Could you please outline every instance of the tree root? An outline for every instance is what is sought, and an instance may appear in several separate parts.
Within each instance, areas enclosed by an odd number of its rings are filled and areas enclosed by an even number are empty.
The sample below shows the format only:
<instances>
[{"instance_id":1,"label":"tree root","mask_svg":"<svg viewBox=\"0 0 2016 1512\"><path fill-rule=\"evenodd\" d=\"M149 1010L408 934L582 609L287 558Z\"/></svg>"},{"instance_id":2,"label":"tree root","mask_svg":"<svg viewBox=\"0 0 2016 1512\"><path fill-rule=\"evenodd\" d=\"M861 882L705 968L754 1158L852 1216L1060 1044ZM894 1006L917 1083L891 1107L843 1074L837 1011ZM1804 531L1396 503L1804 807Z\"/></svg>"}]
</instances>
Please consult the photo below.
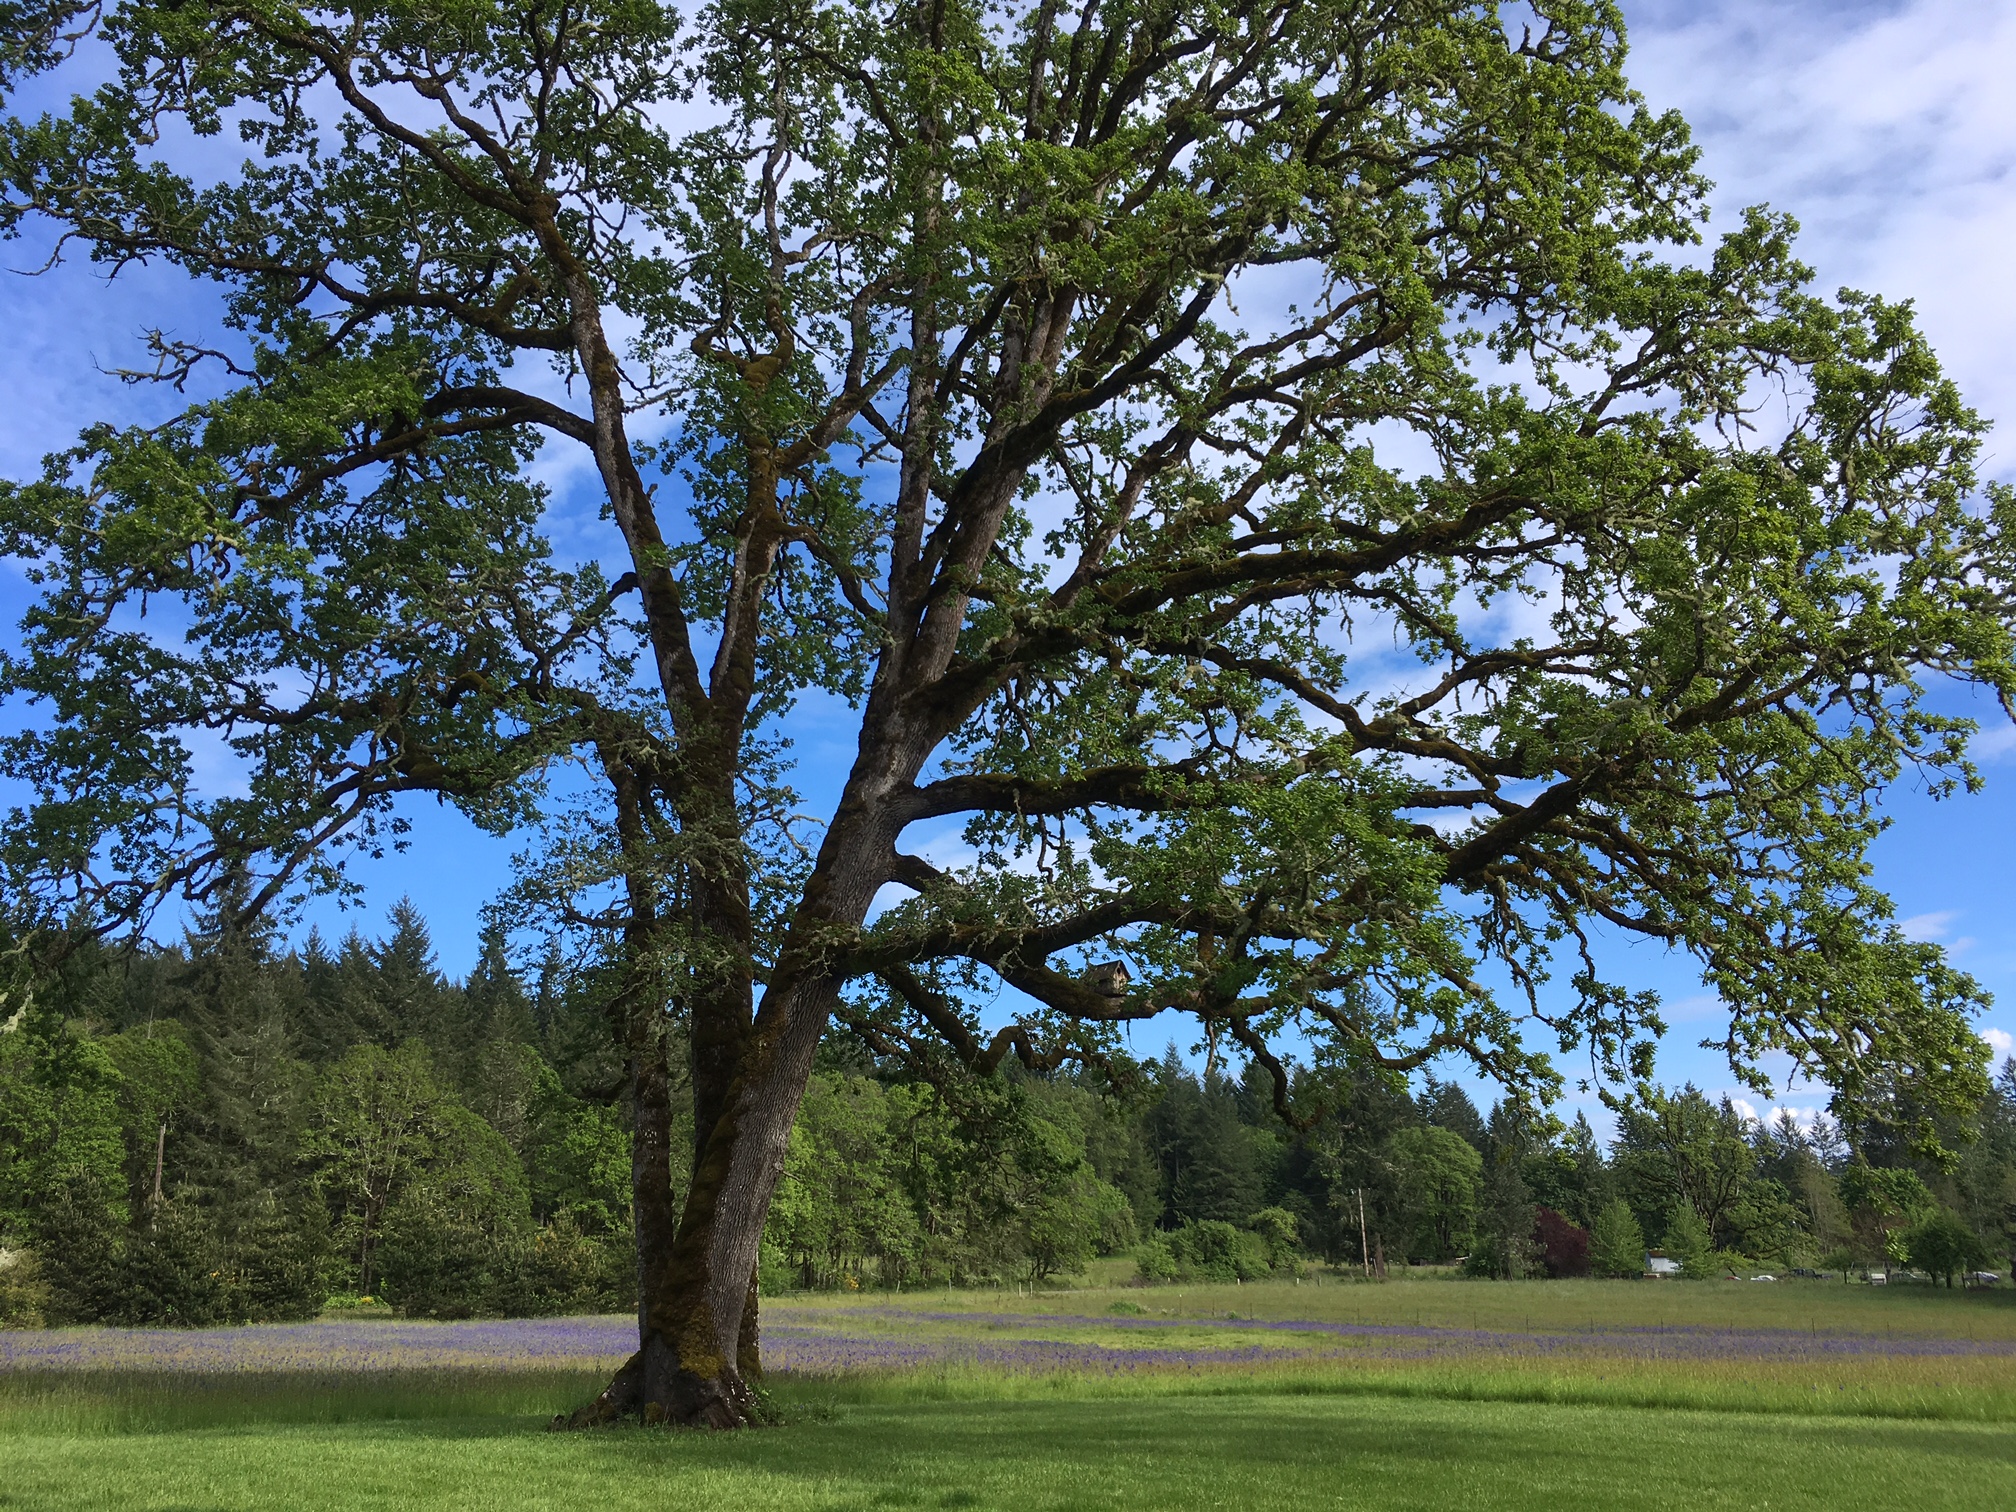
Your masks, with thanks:
<instances>
[{"instance_id":1,"label":"tree root","mask_svg":"<svg viewBox=\"0 0 2016 1512\"><path fill-rule=\"evenodd\" d=\"M615 1424L625 1419L643 1416L644 1356L640 1351L633 1354L616 1373L611 1382L597 1398L570 1414L557 1414L548 1427L554 1430L575 1430Z\"/></svg>"},{"instance_id":2,"label":"tree root","mask_svg":"<svg viewBox=\"0 0 2016 1512\"><path fill-rule=\"evenodd\" d=\"M640 1350L618 1370L608 1387L593 1401L570 1414L557 1415L548 1426L553 1430L581 1430L637 1420L645 1425L726 1430L773 1425L777 1420L776 1411L734 1370L707 1378L679 1368L665 1373L658 1390L650 1390L645 1354Z\"/></svg>"}]
</instances>

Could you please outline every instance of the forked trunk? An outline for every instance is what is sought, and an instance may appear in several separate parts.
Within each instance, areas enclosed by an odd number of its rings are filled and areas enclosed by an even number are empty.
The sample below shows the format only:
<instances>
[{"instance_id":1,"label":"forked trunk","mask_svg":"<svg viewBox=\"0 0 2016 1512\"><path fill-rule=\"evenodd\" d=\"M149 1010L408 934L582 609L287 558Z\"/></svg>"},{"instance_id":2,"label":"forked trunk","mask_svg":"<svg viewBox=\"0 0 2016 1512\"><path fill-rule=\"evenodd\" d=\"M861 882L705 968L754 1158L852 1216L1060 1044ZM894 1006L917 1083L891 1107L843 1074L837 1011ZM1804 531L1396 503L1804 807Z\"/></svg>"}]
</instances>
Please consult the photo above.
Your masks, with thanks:
<instances>
[{"instance_id":1,"label":"forked trunk","mask_svg":"<svg viewBox=\"0 0 2016 1512\"><path fill-rule=\"evenodd\" d=\"M718 1428L751 1426L765 1421L765 1411L753 1388L760 1378L757 1267L763 1228L783 1163L789 1132L809 1074L821 1019L805 1013L766 1038L760 1028L733 1098L701 1150L676 1236L655 1267L640 1248L646 1278L640 1300L640 1346L598 1398L566 1420L571 1427L591 1426L633 1416L649 1423Z\"/></svg>"}]
</instances>

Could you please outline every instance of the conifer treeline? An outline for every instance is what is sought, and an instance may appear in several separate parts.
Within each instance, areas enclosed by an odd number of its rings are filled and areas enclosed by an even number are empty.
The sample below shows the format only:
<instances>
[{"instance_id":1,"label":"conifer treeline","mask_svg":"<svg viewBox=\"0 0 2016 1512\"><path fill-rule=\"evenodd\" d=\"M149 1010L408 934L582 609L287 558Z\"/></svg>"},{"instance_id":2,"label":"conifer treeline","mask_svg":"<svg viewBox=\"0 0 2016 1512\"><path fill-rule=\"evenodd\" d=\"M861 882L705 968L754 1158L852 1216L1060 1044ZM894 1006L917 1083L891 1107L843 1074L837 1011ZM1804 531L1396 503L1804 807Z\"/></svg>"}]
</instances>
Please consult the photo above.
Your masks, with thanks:
<instances>
[{"instance_id":1,"label":"conifer treeline","mask_svg":"<svg viewBox=\"0 0 2016 1512\"><path fill-rule=\"evenodd\" d=\"M440 973L424 919L402 901L380 941L353 932L333 950L313 932L301 949L282 949L271 935L195 930L177 947L101 951L71 961L0 1037L0 1244L16 1252L0 1295L57 1320L206 1321L311 1316L332 1296L393 1295L412 1313L529 1312L624 1307L631 1290L628 1133L612 1095L620 1083L588 981L550 961L529 990L509 964L501 928L485 929L476 968L458 985Z\"/></svg>"},{"instance_id":2,"label":"conifer treeline","mask_svg":"<svg viewBox=\"0 0 2016 1512\"><path fill-rule=\"evenodd\" d=\"M200 1322L305 1316L368 1295L420 1316L622 1310L633 1304L628 1130L596 976L550 956L528 983L512 967L501 928L488 926L467 980L445 979L420 914L400 903L383 938L284 947L270 935L195 930L180 944L79 957L0 1033L0 1321ZM1761 1124L1689 1087L1627 1112L1607 1150L1586 1123L1534 1125L1429 1077L1420 1089L1325 1068L1296 1068L1292 1101L1320 1118L1297 1132L1277 1118L1264 1076L1191 1071L1173 1049L1119 1089L1011 1071L986 1083L923 1085L835 1037L800 1115L762 1255L765 1290L1030 1281L1081 1271L1095 1255L1130 1255L1144 1280L1254 1278L1321 1261L1358 1270L1461 1260L1475 1276L1636 1274L1652 1242L1696 1275L1744 1265L1828 1268L1911 1265L1945 1278L2016 1250L2016 1063L2008 1064L1972 1127L1944 1131L1963 1153L1952 1170L1919 1164L1885 1126Z\"/></svg>"}]
</instances>

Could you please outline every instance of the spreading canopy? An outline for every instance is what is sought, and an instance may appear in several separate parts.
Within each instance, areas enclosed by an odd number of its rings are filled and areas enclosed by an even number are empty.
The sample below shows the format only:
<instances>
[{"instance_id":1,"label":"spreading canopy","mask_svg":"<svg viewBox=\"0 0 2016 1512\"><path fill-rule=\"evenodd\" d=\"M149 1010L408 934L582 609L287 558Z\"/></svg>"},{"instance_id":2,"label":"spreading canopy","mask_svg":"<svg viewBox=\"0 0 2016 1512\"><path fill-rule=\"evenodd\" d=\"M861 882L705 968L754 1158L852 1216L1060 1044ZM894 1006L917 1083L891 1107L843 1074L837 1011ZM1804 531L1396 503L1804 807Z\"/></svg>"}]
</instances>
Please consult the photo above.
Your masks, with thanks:
<instances>
[{"instance_id":1,"label":"spreading canopy","mask_svg":"<svg viewBox=\"0 0 2016 1512\"><path fill-rule=\"evenodd\" d=\"M1557 1073L1518 1024L1523 1010L1613 1078L1641 1074L1657 1004L1604 981L1595 935L1642 934L1693 951L1732 1012L1727 1052L1746 1076L1776 1051L1850 1102L1966 1100L1982 1086L1973 984L1896 931L1866 863L1881 791L1907 769L1966 784L1965 723L1939 714L1927 690L1954 678L2010 696L2008 499L1976 490L1980 433L1900 304L1811 293L1786 221L1759 210L1697 252L1704 191L1683 126L1631 93L1613 4L1437 0L1045 1L719 0L686 23L652 0L411 0L311 8L254 0L41 4L7 12L13 80L65 68L108 80L55 116L8 119L0 151L8 226L118 267L166 263L223 292L215 336L155 335L152 374L208 395L155 426L96 428L5 501L6 546L42 583L6 686L42 702L8 757L39 794L6 827L10 898L105 928L249 872L271 897L335 883L342 842L372 843L406 793L436 793L501 831L530 817L557 758L582 758L594 792L545 894L655 966L631 1011L689 1025L701 1147L673 1264L705 1282L723 1358L755 1251L738 1214L761 1214L818 1035L836 1011L882 1049L976 1065L1100 1054L1118 1025L1175 1007L1277 1072L1284 1043L1402 1070L1454 1054L1515 1088L1545 1092ZM781 745L805 700L853 711L857 755L810 831ZM591 464L607 541L533 482L568 455ZM904 849L909 827L964 820L969 862L936 865ZM242 792L206 792L191 752L221 738L247 768ZM990 1040L972 1007L1005 982L1029 1009Z\"/></svg>"}]
</instances>

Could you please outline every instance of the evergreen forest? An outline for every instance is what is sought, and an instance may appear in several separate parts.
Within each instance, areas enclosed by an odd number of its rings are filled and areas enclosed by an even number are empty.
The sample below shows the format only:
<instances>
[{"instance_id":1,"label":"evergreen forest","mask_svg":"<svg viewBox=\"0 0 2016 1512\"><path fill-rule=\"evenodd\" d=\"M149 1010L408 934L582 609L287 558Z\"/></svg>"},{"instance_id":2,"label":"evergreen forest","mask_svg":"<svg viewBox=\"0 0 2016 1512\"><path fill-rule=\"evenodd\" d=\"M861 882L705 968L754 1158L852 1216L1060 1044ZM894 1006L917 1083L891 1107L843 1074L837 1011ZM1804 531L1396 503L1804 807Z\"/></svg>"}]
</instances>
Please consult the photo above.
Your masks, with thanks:
<instances>
[{"instance_id":1,"label":"evergreen forest","mask_svg":"<svg viewBox=\"0 0 2016 1512\"><path fill-rule=\"evenodd\" d=\"M764 1292L1056 1283L1103 1257L1129 1258L1143 1283L1298 1275L1317 1265L1375 1277L1405 1265L1454 1265L1473 1278L1639 1274L1652 1247L1695 1277L1770 1270L1905 1271L1949 1285L1975 1267L2016 1263L2016 1062L2007 1062L1973 1119L1939 1115L1944 1162L1914 1156L1912 1108L1865 1125L1760 1121L1695 1089L1649 1090L1618 1113L1616 1139L1502 1104L1484 1113L1458 1084L1293 1064L1285 1109L1268 1074L1210 1051L1201 1077L1181 1055L1043 1075L1012 1061L986 1079L879 1056L838 1026L824 1041L766 1229L759 1280ZM484 928L476 968L459 984L440 972L425 920L401 902L378 937L287 944L270 933L198 927L175 946L105 947L73 957L0 1031L0 1322L201 1323L299 1318L366 1303L425 1318L623 1311L636 1306L629 1106L604 981L553 950L529 972L515 967L501 922ZM676 1149L691 1149L691 1099L675 1089ZM677 1203L689 1160L673 1161Z\"/></svg>"}]
</instances>

